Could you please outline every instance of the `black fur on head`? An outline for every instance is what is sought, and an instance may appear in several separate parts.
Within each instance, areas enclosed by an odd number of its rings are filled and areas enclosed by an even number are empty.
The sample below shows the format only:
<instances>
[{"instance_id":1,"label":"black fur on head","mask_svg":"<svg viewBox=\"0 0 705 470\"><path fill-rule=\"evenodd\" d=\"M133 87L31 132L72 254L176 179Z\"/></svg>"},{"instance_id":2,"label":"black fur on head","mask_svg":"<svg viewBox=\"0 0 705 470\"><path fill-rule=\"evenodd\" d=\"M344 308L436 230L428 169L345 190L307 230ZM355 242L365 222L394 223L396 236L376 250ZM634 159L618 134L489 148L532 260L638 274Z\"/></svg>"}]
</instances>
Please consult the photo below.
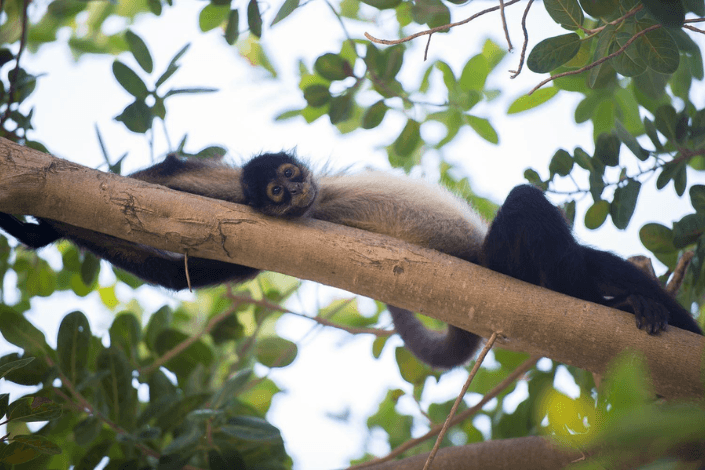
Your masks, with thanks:
<instances>
[{"instance_id":1,"label":"black fur on head","mask_svg":"<svg viewBox=\"0 0 705 470\"><path fill-rule=\"evenodd\" d=\"M267 215L282 217L296 217L303 216L311 207L317 195L317 188L311 172L302 162L292 155L285 152L263 154L253 158L243 166L241 180L245 202L255 209Z\"/></svg>"}]
</instances>

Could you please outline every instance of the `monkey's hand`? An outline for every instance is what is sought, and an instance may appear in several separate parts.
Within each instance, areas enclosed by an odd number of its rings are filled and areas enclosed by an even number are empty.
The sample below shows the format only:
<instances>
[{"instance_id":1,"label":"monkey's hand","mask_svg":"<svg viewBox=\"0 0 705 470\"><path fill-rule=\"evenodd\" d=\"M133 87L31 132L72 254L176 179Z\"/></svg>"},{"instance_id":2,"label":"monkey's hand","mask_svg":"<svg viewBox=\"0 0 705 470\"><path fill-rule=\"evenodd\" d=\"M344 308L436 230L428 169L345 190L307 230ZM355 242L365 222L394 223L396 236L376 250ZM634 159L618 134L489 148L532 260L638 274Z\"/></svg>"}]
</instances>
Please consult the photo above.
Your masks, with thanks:
<instances>
[{"instance_id":1,"label":"monkey's hand","mask_svg":"<svg viewBox=\"0 0 705 470\"><path fill-rule=\"evenodd\" d=\"M639 329L645 329L650 334L657 334L661 331L666 330L670 317L668 309L662 304L651 298L636 294L631 294L626 298L626 302L634 313L636 324Z\"/></svg>"}]
</instances>

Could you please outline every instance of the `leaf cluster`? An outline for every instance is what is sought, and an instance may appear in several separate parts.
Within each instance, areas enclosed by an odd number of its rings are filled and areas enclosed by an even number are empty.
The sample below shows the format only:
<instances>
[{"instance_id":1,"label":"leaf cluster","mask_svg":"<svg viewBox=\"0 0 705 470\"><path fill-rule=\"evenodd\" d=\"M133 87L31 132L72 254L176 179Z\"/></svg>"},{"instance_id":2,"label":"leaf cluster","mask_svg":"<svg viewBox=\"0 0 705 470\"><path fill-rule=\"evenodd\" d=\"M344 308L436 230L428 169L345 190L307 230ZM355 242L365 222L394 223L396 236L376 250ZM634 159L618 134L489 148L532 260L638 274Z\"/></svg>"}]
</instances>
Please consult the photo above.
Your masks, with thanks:
<instances>
[{"instance_id":1,"label":"leaf cluster","mask_svg":"<svg viewBox=\"0 0 705 470\"><path fill-rule=\"evenodd\" d=\"M15 271L24 296L14 305L0 304L0 332L5 340L23 351L0 356L0 376L6 381L35 388L36 392L10 401L10 395L0 391L0 423L4 414L9 433L0 440L0 468L93 468L107 456L107 468L175 469L187 464L199 468L223 469L253 467L290 468L291 462L285 451L279 430L263 418L279 388L269 379L252 374L251 368L256 362L271 367L284 367L292 362L298 353L295 344L271 334L272 324L279 316L276 307L297 287L293 281L273 283L265 277L248 287L268 300L263 305L250 305L232 299L224 288L200 294L197 303L173 309L165 306L150 315L145 325L140 319L145 315L136 301L115 316L104 339L94 334L84 312L76 311L64 315L53 348L42 333L24 317L32 297L52 295L58 289L71 289L80 296L96 291L105 306L115 310L119 305L114 286L100 287L96 280L99 265L91 255L81 260L76 248L64 246L64 266L58 273L34 253L18 249L14 261L3 237L0 264L3 276L9 268ZM140 282L118 271L117 278L136 288ZM25 422L44 422L38 431L30 432ZM46 311L44 315L57 315L62 312Z\"/></svg>"}]
</instances>

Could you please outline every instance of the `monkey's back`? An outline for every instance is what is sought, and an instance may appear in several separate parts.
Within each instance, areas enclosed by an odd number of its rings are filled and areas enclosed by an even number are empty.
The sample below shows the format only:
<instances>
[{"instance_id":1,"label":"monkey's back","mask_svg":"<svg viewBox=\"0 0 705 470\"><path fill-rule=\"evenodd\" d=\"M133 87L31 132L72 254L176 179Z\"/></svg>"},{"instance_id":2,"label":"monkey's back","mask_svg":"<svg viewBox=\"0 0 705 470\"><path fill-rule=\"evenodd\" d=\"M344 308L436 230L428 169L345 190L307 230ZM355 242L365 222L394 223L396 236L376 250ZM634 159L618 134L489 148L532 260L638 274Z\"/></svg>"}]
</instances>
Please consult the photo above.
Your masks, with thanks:
<instances>
[{"instance_id":1,"label":"monkey's back","mask_svg":"<svg viewBox=\"0 0 705 470\"><path fill-rule=\"evenodd\" d=\"M371 171L358 174L326 177L319 178L319 194L312 212L314 218L391 236L418 245L434 249L469 261L478 262L478 258L487 230L487 222L465 202L441 187L406 177Z\"/></svg>"}]
</instances>

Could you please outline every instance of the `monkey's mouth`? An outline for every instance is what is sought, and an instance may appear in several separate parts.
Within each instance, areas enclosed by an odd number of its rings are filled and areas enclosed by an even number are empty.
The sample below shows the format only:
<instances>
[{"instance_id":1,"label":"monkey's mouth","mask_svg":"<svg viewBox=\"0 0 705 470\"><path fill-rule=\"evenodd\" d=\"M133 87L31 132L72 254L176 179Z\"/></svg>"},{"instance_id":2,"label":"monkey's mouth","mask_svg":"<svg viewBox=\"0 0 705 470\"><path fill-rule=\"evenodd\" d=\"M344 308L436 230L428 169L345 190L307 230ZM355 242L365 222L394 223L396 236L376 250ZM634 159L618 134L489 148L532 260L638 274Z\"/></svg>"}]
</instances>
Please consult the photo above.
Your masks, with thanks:
<instances>
[{"instance_id":1,"label":"monkey's mouth","mask_svg":"<svg viewBox=\"0 0 705 470\"><path fill-rule=\"evenodd\" d=\"M287 211L282 215L289 217L299 217L305 215L311 208L316 199L317 191L313 188L307 188L300 193L292 195L291 199L291 203Z\"/></svg>"}]
</instances>

